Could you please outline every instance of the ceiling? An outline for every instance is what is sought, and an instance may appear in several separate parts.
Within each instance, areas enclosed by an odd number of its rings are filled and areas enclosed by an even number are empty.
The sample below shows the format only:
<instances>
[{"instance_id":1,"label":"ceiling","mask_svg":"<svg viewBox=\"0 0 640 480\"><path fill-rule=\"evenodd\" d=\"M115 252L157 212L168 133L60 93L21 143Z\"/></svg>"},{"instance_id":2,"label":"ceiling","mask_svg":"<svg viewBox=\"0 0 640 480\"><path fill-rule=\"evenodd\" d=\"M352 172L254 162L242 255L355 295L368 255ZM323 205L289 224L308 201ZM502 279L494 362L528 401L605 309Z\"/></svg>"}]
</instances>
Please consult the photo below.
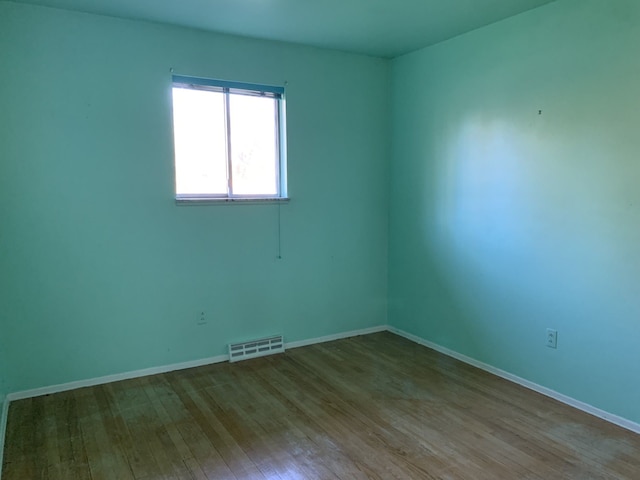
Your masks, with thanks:
<instances>
[{"instance_id":1,"label":"ceiling","mask_svg":"<svg viewBox=\"0 0 640 480\"><path fill-rule=\"evenodd\" d=\"M212 31L302 44L390 58L433 44L542 5L555 0L12 0L21 3L29 3L118 17L158 22Z\"/></svg>"}]
</instances>

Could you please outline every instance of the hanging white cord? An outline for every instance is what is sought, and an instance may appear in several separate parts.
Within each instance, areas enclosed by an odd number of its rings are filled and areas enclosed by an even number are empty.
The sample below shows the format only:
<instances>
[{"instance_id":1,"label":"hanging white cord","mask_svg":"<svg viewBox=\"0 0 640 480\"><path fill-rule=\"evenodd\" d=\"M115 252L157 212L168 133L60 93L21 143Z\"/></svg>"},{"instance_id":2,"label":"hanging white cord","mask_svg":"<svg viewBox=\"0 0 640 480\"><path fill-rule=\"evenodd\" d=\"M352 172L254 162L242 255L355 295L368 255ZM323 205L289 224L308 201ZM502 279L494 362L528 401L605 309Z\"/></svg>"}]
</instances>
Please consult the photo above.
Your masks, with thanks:
<instances>
[{"instance_id":1,"label":"hanging white cord","mask_svg":"<svg viewBox=\"0 0 640 480\"><path fill-rule=\"evenodd\" d=\"M277 204L278 214L278 234L277 242L278 240L277 253L277 259L282 259L281 252L281 204L279 203Z\"/></svg>"}]
</instances>

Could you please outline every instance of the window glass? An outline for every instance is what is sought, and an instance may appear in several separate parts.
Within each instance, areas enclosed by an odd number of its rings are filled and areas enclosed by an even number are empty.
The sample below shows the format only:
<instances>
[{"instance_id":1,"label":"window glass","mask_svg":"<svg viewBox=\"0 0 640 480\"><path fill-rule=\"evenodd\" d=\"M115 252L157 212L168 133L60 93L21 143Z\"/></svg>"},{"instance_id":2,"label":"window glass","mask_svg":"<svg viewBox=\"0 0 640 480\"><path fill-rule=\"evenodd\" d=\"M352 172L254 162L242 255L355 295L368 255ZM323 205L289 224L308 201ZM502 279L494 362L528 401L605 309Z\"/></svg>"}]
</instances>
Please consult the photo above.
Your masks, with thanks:
<instances>
[{"instance_id":1,"label":"window glass","mask_svg":"<svg viewBox=\"0 0 640 480\"><path fill-rule=\"evenodd\" d=\"M175 156L175 174L176 198L190 200L260 198L280 198L285 197L283 137L283 88L178 76L173 76L173 113Z\"/></svg>"}]
</instances>

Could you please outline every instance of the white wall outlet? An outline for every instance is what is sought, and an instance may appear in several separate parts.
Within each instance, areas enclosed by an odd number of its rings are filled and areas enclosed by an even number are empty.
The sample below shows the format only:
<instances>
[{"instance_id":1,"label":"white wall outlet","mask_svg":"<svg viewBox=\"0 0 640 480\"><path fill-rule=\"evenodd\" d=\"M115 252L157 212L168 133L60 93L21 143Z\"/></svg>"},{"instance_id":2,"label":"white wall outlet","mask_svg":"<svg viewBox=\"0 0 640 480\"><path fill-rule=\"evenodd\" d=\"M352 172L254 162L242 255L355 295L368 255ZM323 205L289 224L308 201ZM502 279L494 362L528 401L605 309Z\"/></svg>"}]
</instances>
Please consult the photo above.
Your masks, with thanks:
<instances>
[{"instance_id":1,"label":"white wall outlet","mask_svg":"<svg viewBox=\"0 0 640 480\"><path fill-rule=\"evenodd\" d=\"M197 325L204 325L207 323L206 318L205 312L202 310L198 312L197 319Z\"/></svg>"},{"instance_id":2,"label":"white wall outlet","mask_svg":"<svg viewBox=\"0 0 640 480\"><path fill-rule=\"evenodd\" d=\"M557 331L553 329L548 328L546 331L546 346L550 348L557 348Z\"/></svg>"}]
</instances>

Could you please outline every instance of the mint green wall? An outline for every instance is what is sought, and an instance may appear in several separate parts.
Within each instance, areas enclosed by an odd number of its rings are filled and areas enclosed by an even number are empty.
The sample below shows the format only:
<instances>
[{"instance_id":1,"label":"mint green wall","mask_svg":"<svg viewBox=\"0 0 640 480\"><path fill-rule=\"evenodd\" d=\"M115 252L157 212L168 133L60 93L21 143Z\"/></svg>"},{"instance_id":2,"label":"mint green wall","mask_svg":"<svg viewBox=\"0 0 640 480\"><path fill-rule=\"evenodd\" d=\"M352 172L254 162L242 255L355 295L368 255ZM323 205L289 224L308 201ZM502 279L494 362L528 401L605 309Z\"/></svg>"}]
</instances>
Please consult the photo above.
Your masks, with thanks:
<instances>
[{"instance_id":1,"label":"mint green wall","mask_svg":"<svg viewBox=\"0 0 640 480\"><path fill-rule=\"evenodd\" d=\"M7 375L5 371L6 367L6 363L4 363L0 368L1 369L0 374L0 407L1 407L6 397L6 394L9 393L7 384L6 375Z\"/></svg>"},{"instance_id":2,"label":"mint green wall","mask_svg":"<svg viewBox=\"0 0 640 480\"><path fill-rule=\"evenodd\" d=\"M7 358L7 354L8 338L6 334L8 330L8 317L4 311L4 298L0 292L0 377L0 408L2 405L7 393L9 393L8 376L9 368ZM4 241L3 240L4 228L0 228L0 255L2 255ZM2 165L2 160L0 156L0 165ZM0 422L1 420L1 412L0 414ZM0 224L3 222L0 219ZM0 458L2 454L0 451Z\"/></svg>"},{"instance_id":3,"label":"mint green wall","mask_svg":"<svg viewBox=\"0 0 640 480\"><path fill-rule=\"evenodd\" d=\"M280 332L288 342L386 324L389 121L389 61L325 50L230 37L186 29L0 2L0 176L2 336L8 338L9 392L224 354L227 343ZM277 260L277 205L179 206L174 205L170 100L170 67L182 74L273 84L287 83L289 190L292 202L282 206L282 260ZM199 310L205 309L208 324L197 326Z\"/></svg>"},{"instance_id":4,"label":"mint green wall","mask_svg":"<svg viewBox=\"0 0 640 480\"><path fill-rule=\"evenodd\" d=\"M563 0L392 61L393 114L392 167L391 171L389 321L394 326L633 421L640 422L640 220L640 60L635 47L640 44L640 2L633 0ZM558 350L544 346L546 327L558 329Z\"/></svg>"},{"instance_id":5,"label":"mint green wall","mask_svg":"<svg viewBox=\"0 0 640 480\"><path fill-rule=\"evenodd\" d=\"M631 47L640 41L640 5L630 0L563 0L399 59L391 64L394 93L391 122L388 117L389 62L368 57L0 2L0 211L0 301L0 399L8 392L218 355L229 342L281 331L291 341L385 324L387 311L387 230L389 226L389 320L392 325L634 421L640 421L640 388L636 381L640 359L640 200L637 126L640 122L640 62ZM288 81L289 174L292 203L281 207L283 260L277 261L277 205L177 207L173 201L169 83L171 66L179 73L279 84ZM543 346L546 327L559 329L559 349ZM389 127L393 126L389 198ZM207 325L197 325L197 312L206 310Z\"/></svg>"}]
</instances>

